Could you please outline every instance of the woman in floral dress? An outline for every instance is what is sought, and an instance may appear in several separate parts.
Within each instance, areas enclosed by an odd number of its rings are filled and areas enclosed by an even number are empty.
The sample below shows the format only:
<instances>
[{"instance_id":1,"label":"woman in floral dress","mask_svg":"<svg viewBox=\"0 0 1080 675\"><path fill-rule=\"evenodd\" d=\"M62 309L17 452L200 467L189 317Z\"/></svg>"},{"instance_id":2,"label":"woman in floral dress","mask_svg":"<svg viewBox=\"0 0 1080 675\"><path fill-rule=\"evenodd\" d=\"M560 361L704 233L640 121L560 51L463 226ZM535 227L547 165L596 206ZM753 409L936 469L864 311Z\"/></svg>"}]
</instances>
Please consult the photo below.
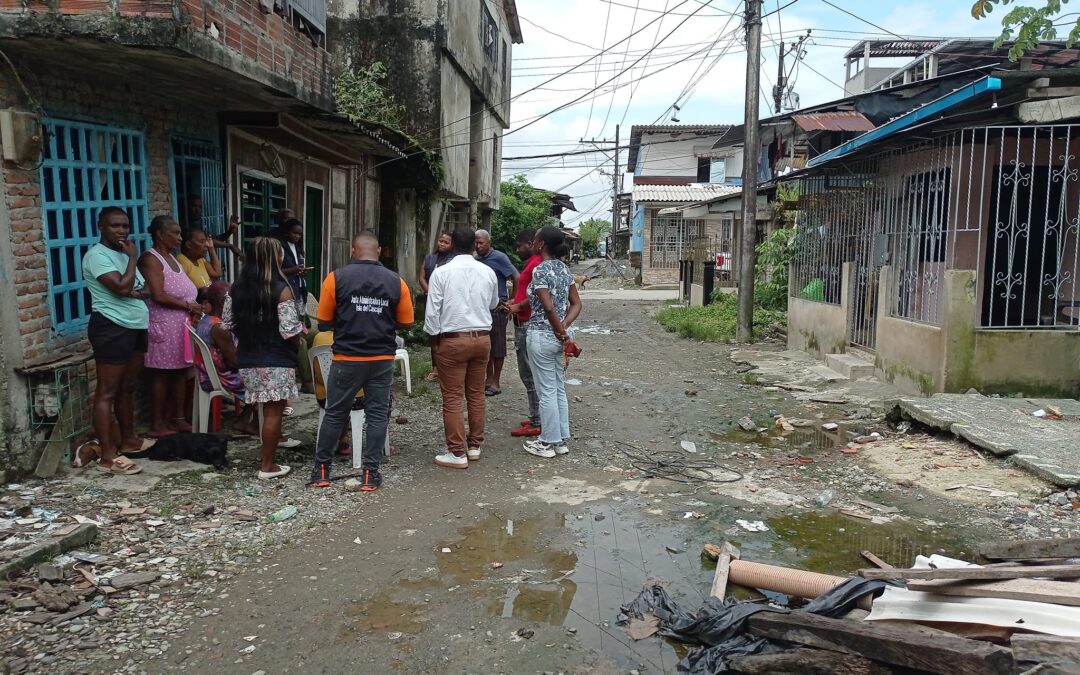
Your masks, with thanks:
<instances>
[{"instance_id":1,"label":"woman in floral dress","mask_svg":"<svg viewBox=\"0 0 1080 675\"><path fill-rule=\"evenodd\" d=\"M300 443L293 439L282 441L281 431L283 411L288 401L298 397L296 379L298 342L303 339L305 331L299 317L291 288L281 269L283 251L280 242L272 238L258 237L248 244L239 276L226 299L222 315L223 326L235 334L238 341L237 360L245 391L246 404L262 406L262 458L258 478L267 479L285 476L291 467L273 463L276 447L294 447Z\"/></svg>"}]
</instances>

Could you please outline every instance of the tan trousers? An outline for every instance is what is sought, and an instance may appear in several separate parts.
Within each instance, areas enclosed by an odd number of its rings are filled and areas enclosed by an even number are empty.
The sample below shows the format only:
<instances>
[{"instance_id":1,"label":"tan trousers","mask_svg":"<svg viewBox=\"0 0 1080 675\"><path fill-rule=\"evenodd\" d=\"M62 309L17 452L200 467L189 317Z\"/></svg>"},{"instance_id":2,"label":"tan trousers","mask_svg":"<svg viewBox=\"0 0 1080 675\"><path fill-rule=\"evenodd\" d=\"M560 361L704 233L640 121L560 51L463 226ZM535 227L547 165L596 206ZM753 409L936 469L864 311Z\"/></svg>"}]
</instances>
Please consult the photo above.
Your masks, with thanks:
<instances>
[{"instance_id":1,"label":"tan trousers","mask_svg":"<svg viewBox=\"0 0 1080 675\"><path fill-rule=\"evenodd\" d=\"M486 399L485 394L486 371L490 353L490 338L486 335L471 337L448 337L439 340L435 352L436 366L438 370L443 402L442 406L445 438L448 450L460 454L468 448L480 448L484 440ZM468 432L466 433L462 404L462 399L466 400L468 416Z\"/></svg>"}]
</instances>

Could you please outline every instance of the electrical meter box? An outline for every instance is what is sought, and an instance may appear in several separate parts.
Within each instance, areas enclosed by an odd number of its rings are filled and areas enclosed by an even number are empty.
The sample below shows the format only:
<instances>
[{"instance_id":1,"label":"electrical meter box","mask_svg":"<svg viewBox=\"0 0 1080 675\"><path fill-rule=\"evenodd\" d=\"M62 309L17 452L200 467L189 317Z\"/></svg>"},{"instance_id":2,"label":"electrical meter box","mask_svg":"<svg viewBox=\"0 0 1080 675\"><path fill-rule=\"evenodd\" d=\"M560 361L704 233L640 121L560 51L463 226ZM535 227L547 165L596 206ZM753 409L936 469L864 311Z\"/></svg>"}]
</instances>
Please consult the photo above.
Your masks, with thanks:
<instances>
[{"instance_id":1,"label":"electrical meter box","mask_svg":"<svg viewBox=\"0 0 1080 675\"><path fill-rule=\"evenodd\" d=\"M44 134L43 128L38 116L34 113L10 109L0 110L0 145L2 145L3 159L10 162L34 162L39 159L42 151Z\"/></svg>"}]
</instances>

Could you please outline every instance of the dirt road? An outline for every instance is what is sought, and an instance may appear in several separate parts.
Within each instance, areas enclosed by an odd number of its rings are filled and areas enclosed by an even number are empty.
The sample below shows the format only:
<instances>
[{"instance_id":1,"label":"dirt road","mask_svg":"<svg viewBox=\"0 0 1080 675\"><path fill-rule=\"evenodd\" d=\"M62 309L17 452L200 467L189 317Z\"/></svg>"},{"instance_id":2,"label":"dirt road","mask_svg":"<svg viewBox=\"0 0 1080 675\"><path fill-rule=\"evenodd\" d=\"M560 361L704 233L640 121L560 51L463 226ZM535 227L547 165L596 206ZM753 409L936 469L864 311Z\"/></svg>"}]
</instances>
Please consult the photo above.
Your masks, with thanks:
<instances>
[{"instance_id":1,"label":"dirt road","mask_svg":"<svg viewBox=\"0 0 1080 675\"><path fill-rule=\"evenodd\" d=\"M791 418L844 417L846 406L806 406L777 391L767 391L738 371L728 347L693 343L666 334L650 317L657 304L591 298L578 328L586 354L568 372L574 442L571 455L545 461L526 455L508 434L525 412L524 393L509 360L501 395L490 400L484 460L463 471L442 470L431 463L441 438L435 390L423 387L397 404L409 423L390 429L399 453L386 465L384 488L375 494L350 493L338 486L316 497L330 515L282 548L256 558L226 586L201 599L202 615L163 656L143 665L149 672L288 673L394 672L673 672L682 653L655 637L634 643L616 623L620 605L634 598L647 578L665 578L674 597L696 608L709 588L713 570L698 557L702 544L730 539L743 547L744 557L841 573L864 566L857 552L868 548L895 564L907 564L915 552L967 553L975 539L1002 533L1006 521L984 508L901 487L873 472L871 463L824 446L811 432L786 440L739 431L738 421L745 416L771 428L774 413ZM686 482L642 479L651 457L661 451L708 463L710 471L686 471ZM833 489L833 506L858 498L898 508L904 518L875 512L854 518L813 506L814 497ZM768 531L750 533L735 523L740 519L765 522ZM693 454L680 447L683 440L693 442Z\"/></svg>"}]
</instances>

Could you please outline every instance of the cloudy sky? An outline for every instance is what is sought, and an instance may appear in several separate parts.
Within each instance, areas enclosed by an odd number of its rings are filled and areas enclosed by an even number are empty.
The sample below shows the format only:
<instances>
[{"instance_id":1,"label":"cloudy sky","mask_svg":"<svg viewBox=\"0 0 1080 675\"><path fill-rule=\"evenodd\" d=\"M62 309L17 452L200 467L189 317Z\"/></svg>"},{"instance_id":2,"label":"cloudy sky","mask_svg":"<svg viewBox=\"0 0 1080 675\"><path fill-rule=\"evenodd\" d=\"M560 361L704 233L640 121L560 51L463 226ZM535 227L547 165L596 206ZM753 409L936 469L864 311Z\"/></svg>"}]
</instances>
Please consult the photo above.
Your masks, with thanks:
<instances>
[{"instance_id":1,"label":"cloudy sky","mask_svg":"<svg viewBox=\"0 0 1080 675\"><path fill-rule=\"evenodd\" d=\"M737 0L516 0L526 44L514 47L512 123L505 140L504 157L518 157L594 148L579 139L614 139L615 125L621 124L624 144L633 124L670 123L676 101L680 123L742 123L746 55ZM791 77L802 107L843 97L844 53L861 39L993 36L999 32L1000 10L989 20L975 21L970 15L971 0L913 0L901 3L878 0L828 0L859 18L849 15L821 0L765 0L762 53L762 116L770 115L772 86L776 79L778 42L793 40L813 29L804 58ZM555 159L525 159L503 162L504 179L521 172L536 186L570 193L581 212L563 216L568 225L593 216L609 219L612 161L610 152ZM580 66L607 47L608 51Z\"/></svg>"}]
</instances>

